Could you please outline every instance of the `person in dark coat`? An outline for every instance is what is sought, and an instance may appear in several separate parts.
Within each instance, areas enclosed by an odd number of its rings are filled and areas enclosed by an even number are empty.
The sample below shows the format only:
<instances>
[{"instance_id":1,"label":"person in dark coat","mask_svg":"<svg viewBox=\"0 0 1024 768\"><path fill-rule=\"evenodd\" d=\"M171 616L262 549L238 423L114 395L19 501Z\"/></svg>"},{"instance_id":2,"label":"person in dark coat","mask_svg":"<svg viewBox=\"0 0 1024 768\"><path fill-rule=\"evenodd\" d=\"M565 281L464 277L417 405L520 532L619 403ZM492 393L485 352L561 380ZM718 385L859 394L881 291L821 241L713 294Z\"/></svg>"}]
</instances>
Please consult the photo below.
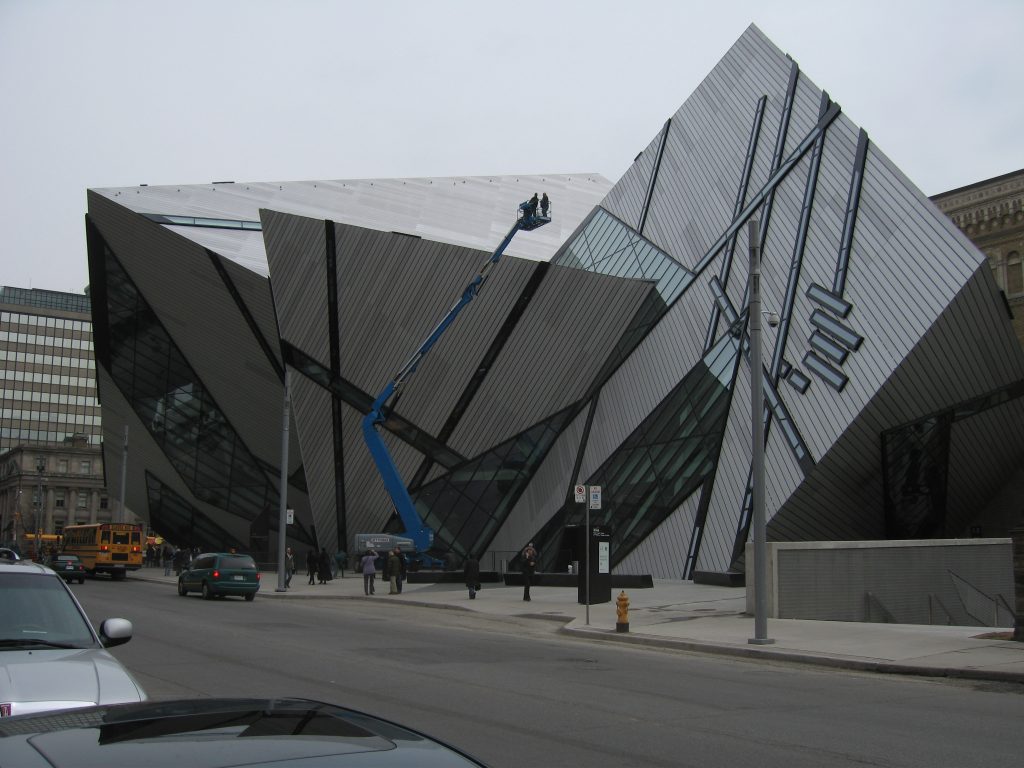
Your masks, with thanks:
<instances>
[{"instance_id":1,"label":"person in dark coat","mask_svg":"<svg viewBox=\"0 0 1024 768\"><path fill-rule=\"evenodd\" d=\"M311 548L307 554L306 561L308 576L308 584L312 585L315 584L314 579L318 569L318 557L315 549Z\"/></svg>"},{"instance_id":2,"label":"person in dark coat","mask_svg":"<svg viewBox=\"0 0 1024 768\"><path fill-rule=\"evenodd\" d=\"M325 584L332 579L330 563L330 559L328 554L326 548L322 548L318 557L317 566L318 584Z\"/></svg>"},{"instance_id":3,"label":"person in dark coat","mask_svg":"<svg viewBox=\"0 0 1024 768\"><path fill-rule=\"evenodd\" d=\"M469 592L469 599L475 599L477 591L481 588L480 579L480 567L478 561L473 554L469 554L464 563L464 580Z\"/></svg>"},{"instance_id":4,"label":"person in dark coat","mask_svg":"<svg viewBox=\"0 0 1024 768\"><path fill-rule=\"evenodd\" d=\"M542 217L547 218L550 202L546 191L542 196L540 201L540 205L541 213Z\"/></svg>"},{"instance_id":5,"label":"person in dark coat","mask_svg":"<svg viewBox=\"0 0 1024 768\"><path fill-rule=\"evenodd\" d=\"M537 193L534 193L532 197L528 201L529 208L528 212L529 216L534 217L536 216L539 202Z\"/></svg>"},{"instance_id":6,"label":"person in dark coat","mask_svg":"<svg viewBox=\"0 0 1024 768\"><path fill-rule=\"evenodd\" d=\"M400 548L396 547L394 553L397 559L397 570L395 582L397 594L402 594L403 583L406 578L407 572L407 561Z\"/></svg>"},{"instance_id":7,"label":"person in dark coat","mask_svg":"<svg viewBox=\"0 0 1024 768\"><path fill-rule=\"evenodd\" d=\"M538 555L534 545L531 541L522 553L522 571L524 578L524 592L523 601L531 601L530 588L535 572Z\"/></svg>"}]
</instances>

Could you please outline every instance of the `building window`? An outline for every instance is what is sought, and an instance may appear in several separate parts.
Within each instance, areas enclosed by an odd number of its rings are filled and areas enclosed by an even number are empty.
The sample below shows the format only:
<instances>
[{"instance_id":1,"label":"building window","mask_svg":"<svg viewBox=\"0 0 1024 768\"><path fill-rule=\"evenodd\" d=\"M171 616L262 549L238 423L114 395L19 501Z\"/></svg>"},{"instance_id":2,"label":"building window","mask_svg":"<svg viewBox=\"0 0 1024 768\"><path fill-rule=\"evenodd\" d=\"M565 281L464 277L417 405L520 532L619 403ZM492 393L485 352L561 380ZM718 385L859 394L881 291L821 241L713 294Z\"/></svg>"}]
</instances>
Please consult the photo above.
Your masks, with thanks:
<instances>
[{"instance_id":1,"label":"building window","mask_svg":"<svg viewBox=\"0 0 1024 768\"><path fill-rule=\"evenodd\" d=\"M58 462L58 472L63 474L67 474L68 470L68 459L60 459Z\"/></svg>"},{"instance_id":2,"label":"building window","mask_svg":"<svg viewBox=\"0 0 1024 768\"><path fill-rule=\"evenodd\" d=\"M109 501L108 497L104 496L100 498L100 509L105 510L109 508Z\"/></svg>"},{"instance_id":3,"label":"building window","mask_svg":"<svg viewBox=\"0 0 1024 768\"><path fill-rule=\"evenodd\" d=\"M88 492L79 492L77 500L77 509L86 509L88 502Z\"/></svg>"},{"instance_id":4,"label":"building window","mask_svg":"<svg viewBox=\"0 0 1024 768\"><path fill-rule=\"evenodd\" d=\"M80 470L81 474L90 474L91 468L91 461L87 460L81 460L80 465Z\"/></svg>"},{"instance_id":5,"label":"building window","mask_svg":"<svg viewBox=\"0 0 1024 768\"><path fill-rule=\"evenodd\" d=\"M1009 253L1006 259L1006 291L1008 296L1015 296L1024 293L1024 272L1022 272L1022 264L1020 255L1016 250Z\"/></svg>"},{"instance_id":6,"label":"building window","mask_svg":"<svg viewBox=\"0 0 1024 768\"><path fill-rule=\"evenodd\" d=\"M55 508L65 508L65 494L64 490L54 490Z\"/></svg>"}]
</instances>

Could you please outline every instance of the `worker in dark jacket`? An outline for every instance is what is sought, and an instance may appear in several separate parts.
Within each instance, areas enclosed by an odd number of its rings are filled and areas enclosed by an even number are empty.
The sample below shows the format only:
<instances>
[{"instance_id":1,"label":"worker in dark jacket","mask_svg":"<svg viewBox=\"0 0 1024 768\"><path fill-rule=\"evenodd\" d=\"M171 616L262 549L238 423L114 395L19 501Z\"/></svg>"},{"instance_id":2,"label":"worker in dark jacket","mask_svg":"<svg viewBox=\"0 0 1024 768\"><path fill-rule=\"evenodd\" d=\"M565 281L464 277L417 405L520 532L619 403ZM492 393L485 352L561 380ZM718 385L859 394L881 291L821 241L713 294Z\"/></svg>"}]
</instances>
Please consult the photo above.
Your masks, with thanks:
<instances>
[{"instance_id":1,"label":"worker in dark jacket","mask_svg":"<svg viewBox=\"0 0 1024 768\"><path fill-rule=\"evenodd\" d=\"M480 568L478 560L470 553L464 563L464 580L469 592L469 599L475 599L477 591L481 588L480 579Z\"/></svg>"}]
</instances>

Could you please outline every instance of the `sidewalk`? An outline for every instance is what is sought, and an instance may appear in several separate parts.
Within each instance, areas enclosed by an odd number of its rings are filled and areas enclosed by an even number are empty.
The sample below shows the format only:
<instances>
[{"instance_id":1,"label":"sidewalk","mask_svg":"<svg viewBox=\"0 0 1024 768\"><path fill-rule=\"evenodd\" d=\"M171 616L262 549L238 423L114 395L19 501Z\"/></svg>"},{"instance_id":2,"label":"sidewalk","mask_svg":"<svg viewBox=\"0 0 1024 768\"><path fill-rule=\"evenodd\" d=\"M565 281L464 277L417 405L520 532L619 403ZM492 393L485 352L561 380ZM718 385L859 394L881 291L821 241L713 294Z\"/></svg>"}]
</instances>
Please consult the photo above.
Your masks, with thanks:
<instances>
[{"instance_id":1,"label":"sidewalk","mask_svg":"<svg viewBox=\"0 0 1024 768\"><path fill-rule=\"evenodd\" d=\"M265 572L258 599L351 599L395 602L474 611L496 616L520 616L564 622L564 632L589 639L642 644L690 651L786 661L864 671L1020 683L1024 683L1024 642L1009 640L1011 628L962 627L769 619L768 626L769 645L752 645L747 641L754 636L754 618L745 614L745 590L657 579L652 589L626 590L630 601L628 633L616 632L615 589L612 602L590 606L588 623L586 606L578 604L576 588L535 586L529 603L522 601L522 588L486 584L475 600L469 600L467 590L459 584L404 584L402 595L388 595L388 584L378 579L376 595L365 597L361 576L349 573L324 585L309 585L303 572L297 573L288 591L277 592L277 573ZM130 574L128 578L166 583L171 589L177 578L164 576L161 568L144 568Z\"/></svg>"}]
</instances>

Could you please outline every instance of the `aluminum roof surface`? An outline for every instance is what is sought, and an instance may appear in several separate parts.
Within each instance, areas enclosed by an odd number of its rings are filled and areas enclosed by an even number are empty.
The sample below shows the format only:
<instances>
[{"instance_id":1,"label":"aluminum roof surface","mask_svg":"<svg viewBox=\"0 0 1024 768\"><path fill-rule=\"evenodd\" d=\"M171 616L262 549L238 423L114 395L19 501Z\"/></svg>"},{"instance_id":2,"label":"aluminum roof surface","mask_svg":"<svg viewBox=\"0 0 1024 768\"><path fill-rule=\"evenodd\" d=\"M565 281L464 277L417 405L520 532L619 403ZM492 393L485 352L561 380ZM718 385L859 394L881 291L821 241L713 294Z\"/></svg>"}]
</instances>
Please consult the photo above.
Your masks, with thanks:
<instances>
[{"instance_id":1,"label":"aluminum roof surface","mask_svg":"<svg viewBox=\"0 0 1024 768\"><path fill-rule=\"evenodd\" d=\"M507 251L511 256L546 261L609 190L613 184L597 173L561 174L270 182L229 182L205 184L100 188L90 190L138 213L258 222L261 208L380 230L416 235L431 240L485 250L494 249L514 222L518 204L536 193L547 192L552 202L552 223L530 237L515 241ZM263 276L269 275L262 234L259 230L166 225L170 229Z\"/></svg>"}]
</instances>

